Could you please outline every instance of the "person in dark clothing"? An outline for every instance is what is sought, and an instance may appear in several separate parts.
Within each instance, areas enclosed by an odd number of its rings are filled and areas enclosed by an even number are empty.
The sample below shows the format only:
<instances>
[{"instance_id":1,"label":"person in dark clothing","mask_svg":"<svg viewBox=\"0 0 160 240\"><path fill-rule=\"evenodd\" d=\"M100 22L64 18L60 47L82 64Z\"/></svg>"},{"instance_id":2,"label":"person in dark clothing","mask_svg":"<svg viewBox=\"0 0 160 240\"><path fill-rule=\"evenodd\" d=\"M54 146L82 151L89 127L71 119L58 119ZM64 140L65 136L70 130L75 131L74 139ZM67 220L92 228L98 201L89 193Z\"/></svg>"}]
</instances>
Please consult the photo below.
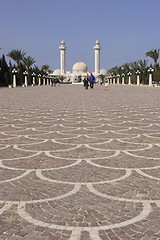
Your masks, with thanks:
<instances>
[{"instance_id":1,"label":"person in dark clothing","mask_svg":"<svg viewBox=\"0 0 160 240\"><path fill-rule=\"evenodd\" d=\"M89 76L90 88L92 88L94 87L95 78L91 72L90 78Z\"/></svg>"},{"instance_id":2,"label":"person in dark clothing","mask_svg":"<svg viewBox=\"0 0 160 240\"><path fill-rule=\"evenodd\" d=\"M84 81L83 79L85 89L88 89L89 83L89 82L88 78L84 78Z\"/></svg>"},{"instance_id":3,"label":"person in dark clothing","mask_svg":"<svg viewBox=\"0 0 160 240\"><path fill-rule=\"evenodd\" d=\"M57 79L54 79L54 87L56 87L57 83Z\"/></svg>"},{"instance_id":4,"label":"person in dark clothing","mask_svg":"<svg viewBox=\"0 0 160 240\"><path fill-rule=\"evenodd\" d=\"M85 79L87 78L84 78L83 81L83 85L85 88Z\"/></svg>"}]
</instances>

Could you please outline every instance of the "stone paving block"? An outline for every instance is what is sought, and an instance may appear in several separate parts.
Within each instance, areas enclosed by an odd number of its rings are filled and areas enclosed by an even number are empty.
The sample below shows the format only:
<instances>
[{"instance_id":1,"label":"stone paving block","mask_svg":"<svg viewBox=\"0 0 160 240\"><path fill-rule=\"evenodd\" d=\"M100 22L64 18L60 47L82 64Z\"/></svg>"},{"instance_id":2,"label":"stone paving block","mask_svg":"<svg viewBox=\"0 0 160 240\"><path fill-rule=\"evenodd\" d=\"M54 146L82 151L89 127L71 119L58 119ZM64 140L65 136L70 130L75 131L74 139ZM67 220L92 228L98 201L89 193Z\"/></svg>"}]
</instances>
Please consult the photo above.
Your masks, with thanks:
<instances>
[{"instance_id":1,"label":"stone paving block","mask_svg":"<svg viewBox=\"0 0 160 240\"><path fill-rule=\"evenodd\" d=\"M94 89L85 90L83 85L63 85L53 88L49 86L18 88L11 89L5 88L0 88L0 217L0 240L6 240L127 240L160 240L160 222L160 111L159 102L160 88L129 86L110 86L109 91L104 91L103 86L96 84Z\"/></svg>"}]
</instances>

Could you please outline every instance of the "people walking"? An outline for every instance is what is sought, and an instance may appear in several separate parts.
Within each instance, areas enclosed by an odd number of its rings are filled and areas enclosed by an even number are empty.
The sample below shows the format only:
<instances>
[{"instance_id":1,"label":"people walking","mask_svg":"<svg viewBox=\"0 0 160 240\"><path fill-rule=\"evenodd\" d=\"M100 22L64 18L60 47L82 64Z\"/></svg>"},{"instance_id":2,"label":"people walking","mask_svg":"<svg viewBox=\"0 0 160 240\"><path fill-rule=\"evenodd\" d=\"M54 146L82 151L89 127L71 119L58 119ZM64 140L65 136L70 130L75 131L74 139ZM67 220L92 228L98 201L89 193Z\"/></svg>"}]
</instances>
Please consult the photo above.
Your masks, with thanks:
<instances>
[{"instance_id":1,"label":"people walking","mask_svg":"<svg viewBox=\"0 0 160 240\"><path fill-rule=\"evenodd\" d=\"M90 78L89 76L90 88L92 88L93 90L95 79L95 78L91 72Z\"/></svg>"},{"instance_id":2,"label":"people walking","mask_svg":"<svg viewBox=\"0 0 160 240\"><path fill-rule=\"evenodd\" d=\"M84 78L84 81L83 79L85 89L87 90L89 85L89 81L88 78Z\"/></svg>"},{"instance_id":3,"label":"people walking","mask_svg":"<svg viewBox=\"0 0 160 240\"><path fill-rule=\"evenodd\" d=\"M107 90L108 90L109 86L108 81L106 81L104 85L104 89Z\"/></svg>"}]
</instances>

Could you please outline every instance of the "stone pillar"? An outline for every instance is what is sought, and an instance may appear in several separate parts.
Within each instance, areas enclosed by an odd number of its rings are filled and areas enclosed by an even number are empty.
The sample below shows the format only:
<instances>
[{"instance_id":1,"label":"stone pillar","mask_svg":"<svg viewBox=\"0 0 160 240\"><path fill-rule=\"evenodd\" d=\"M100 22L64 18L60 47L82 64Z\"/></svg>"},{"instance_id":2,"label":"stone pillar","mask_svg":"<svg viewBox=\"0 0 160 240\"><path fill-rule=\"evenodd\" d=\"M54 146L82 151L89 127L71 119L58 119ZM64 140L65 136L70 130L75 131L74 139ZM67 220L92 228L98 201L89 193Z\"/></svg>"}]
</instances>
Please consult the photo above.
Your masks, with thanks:
<instances>
[{"instance_id":1,"label":"stone pillar","mask_svg":"<svg viewBox=\"0 0 160 240\"><path fill-rule=\"evenodd\" d=\"M16 86L16 75L14 73L13 78L13 88L17 87Z\"/></svg>"},{"instance_id":2,"label":"stone pillar","mask_svg":"<svg viewBox=\"0 0 160 240\"><path fill-rule=\"evenodd\" d=\"M40 87L41 83L41 75L39 73L38 78L38 84Z\"/></svg>"},{"instance_id":3,"label":"stone pillar","mask_svg":"<svg viewBox=\"0 0 160 240\"><path fill-rule=\"evenodd\" d=\"M25 86L27 87L28 86L27 75L25 75Z\"/></svg>"},{"instance_id":4,"label":"stone pillar","mask_svg":"<svg viewBox=\"0 0 160 240\"><path fill-rule=\"evenodd\" d=\"M140 83L140 78L138 74L137 76L137 84L139 87Z\"/></svg>"},{"instance_id":5,"label":"stone pillar","mask_svg":"<svg viewBox=\"0 0 160 240\"><path fill-rule=\"evenodd\" d=\"M122 83L124 86L125 82L125 77L124 79L125 75L123 72L121 76L122 76Z\"/></svg>"},{"instance_id":6,"label":"stone pillar","mask_svg":"<svg viewBox=\"0 0 160 240\"><path fill-rule=\"evenodd\" d=\"M119 84L119 80L120 76L119 74L116 75L117 79L117 84Z\"/></svg>"},{"instance_id":7,"label":"stone pillar","mask_svg":"<svg viewBox=\"0 0 160 240\"><path fill-rule=\"evenodd\" d=\"M155 70L150 67L148 70L149 74L149 86L152 86L152 72Z\"/></svg>"},{"instance_id":8,"label":"stone pillar","mask_svg":"<svg viewBox=\"0 0 160 240\"><path fill-rule=\"evenodd\" d=\"M95 52L95 74L99 74L100 72L100 49L101 49L100 45L99 40L96 40L94 48Z\"/></svg>"},{"instance_id":9,"label":"stone pillar","mask_svg":"<svg viewBox=\"0 0 160 240\"><path fill-rule=\"evenodd\" d=\"M24 85L23 86L27 87L28 85L27 77L28 73L26 70L24 73L23 71L24 77L25 78Z\"/></svg>"},{"instance_id":10,"label":"stone pillar","mask_svg":"<svg viewBox=\"0 0 160 240\"><path fill-rule=\"evenodd\" d=\"M152 73L149 73L149 86L152 86Z\"/></svg>"},{"instance_id":11,"label":"stone pillar","mask_svg":"<svg viewBox=\"0 0 160 240\"><path fill-rule=\"evenodd\" d=\"M45 76L43 76L43 85L45 85Z\"/></svg>"},{"instance_id":12,"label":"stone pillar","mask_svg":"<svg viewBox=\"0 0 160 240\"><path fill-rule=\"evenodd\" d=\"M61 42L60 48L59 46L60 52L60 63L61 75L65 74L66 70L66 64L65 60L66 62L65 55L66 48L65 43L63 39Z\"/></svg>"},{"instance_id":13,"label":"stone pillar","mask_svg":"<svg viewBox=\"0 0 160 240\"><path fill-rule=\"evenodd\" d=\"M33 77L33 87L35 84L35 77Z\"/></svg>"},{"instance_id":14,"label":"stone pillar","mask_svg":"<svg viewBox=\"0 0 160 240\"><path fill-rule=\"evenodd\" d=\"M16 78L17 70L15 69L12 70L13 78L13 88L17 87L16 86Z\"/></svg>"},{"instance_id":15,"label":"stone pillar","mask_svg":"<svg viewBox=\"0 0 160 240\"><path fill-rule=\"evenodd\" d=\"M32 81L32 86L36 85L35 84L35 77L36 75L33 71L32 76L33 80Z\"/></svg>"},{"instance_id":16,"label":"stone pillar","mask_svg":"<svg viewBox=\"0 0 160 240\"><path fill-rule=\"evenodd\" d=\"M138 70L136 71L137 79L137 86L141 85L140 84L140 71Z\"/></svg>"},{"instance_id":17,"label":"stone pillar","mask_svg":"<svg viewBox=\"0 0 160 240\"><path fill-rule=\"evenodd\" d=\"M113 84L116 84L116 76L114 74L113 79Z\"/></svg>"},{"instance_id":18,"label":"stone pillar","mask_svg":"<svg viewBox=\"0 0 160 240\"><path fill-rule=\"evenodd\" d=\"M128 85L131 85L131 77L132 73L130 72L127 74L129 78L128 79Z\"/></svg>"}]
</instances>

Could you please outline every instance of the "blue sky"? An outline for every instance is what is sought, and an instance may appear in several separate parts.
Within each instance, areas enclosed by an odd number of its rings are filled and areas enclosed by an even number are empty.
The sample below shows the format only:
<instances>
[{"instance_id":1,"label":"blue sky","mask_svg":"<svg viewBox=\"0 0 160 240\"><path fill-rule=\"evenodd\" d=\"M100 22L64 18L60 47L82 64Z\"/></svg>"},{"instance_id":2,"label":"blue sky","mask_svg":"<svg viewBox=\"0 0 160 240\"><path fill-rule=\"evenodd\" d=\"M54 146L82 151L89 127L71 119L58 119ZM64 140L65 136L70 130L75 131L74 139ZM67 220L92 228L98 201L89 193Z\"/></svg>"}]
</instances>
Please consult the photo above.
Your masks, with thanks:
<instances>
[{"instance_id":1,"label":"blue sky","mask_svg":"<svg viewBox=\"0 0 160 240\"><path fill-rule=\"evenodd\" d=\"M56 69L60 67L59 52L60 41L64 39L67 47L66 56L66 66L67 70L71 70L74 63L81 60L87 64L89 71L94 71L94 52L93 47L96 40L99 40L101 45L101 64L100 68L108 69L117 65L121 65L127 62L136 61L140 59L147 59L144 54L151 49L160 48L160 0L70 0L0 0L0 48L3 48L0 52L5 54L14 49L19 49L27 52L27 56L32 56L36 61L35 65L40 67L44 64L48 64L52 69ZM153 61L148 59L149 63Z\"/></svg>"}]
</instances>

